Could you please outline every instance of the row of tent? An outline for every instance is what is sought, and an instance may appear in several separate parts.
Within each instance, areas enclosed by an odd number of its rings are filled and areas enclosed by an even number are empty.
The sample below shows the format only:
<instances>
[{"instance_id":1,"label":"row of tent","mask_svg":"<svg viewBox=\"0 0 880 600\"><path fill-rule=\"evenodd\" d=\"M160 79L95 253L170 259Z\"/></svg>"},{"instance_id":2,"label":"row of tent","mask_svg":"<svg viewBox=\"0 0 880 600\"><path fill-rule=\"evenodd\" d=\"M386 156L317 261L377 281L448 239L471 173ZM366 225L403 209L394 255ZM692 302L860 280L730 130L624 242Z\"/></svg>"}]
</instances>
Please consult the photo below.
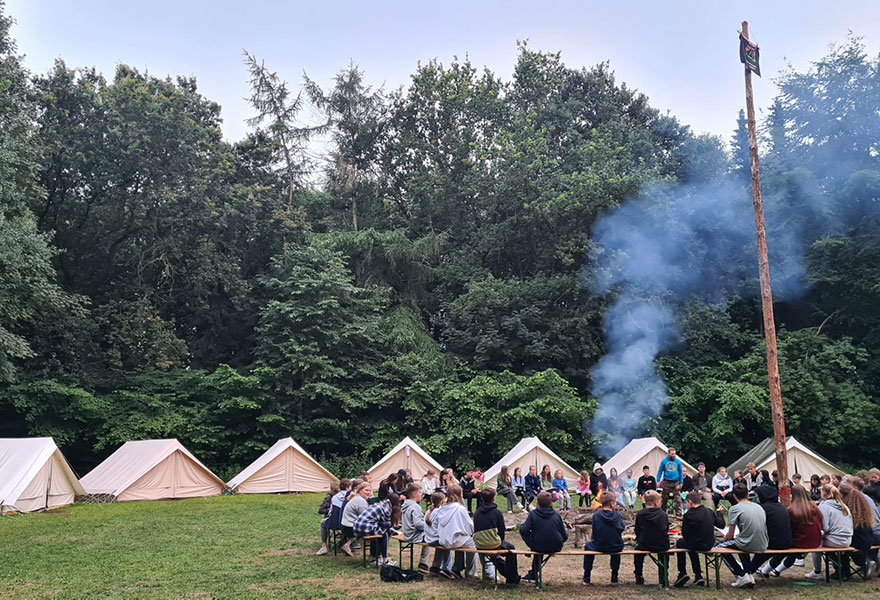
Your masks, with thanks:
<instances>
[{"instance_id":1,"label":"row of tent","mask_svg":"<svg viewBox=\"0 0 880 600\"><path fill-rule=\"evenodd\" d=\"M216 476L176 439L131 441L124 444L88 474L78 479L52 438L0 439L0 513L31 512L71 505L77 496L89 496L110 501L153 500L215 496L227 489L244 494L326 491L337 478L322 466L291 438L281 439L228 483ZM553 470L561 469L572 490L580 474L536 437L523 439L484 474L485 485L493 488L502 466L527 472L529 466L549 464ZM442 466L410 438L406 437L368 470L376 482L401 469L409 469L417 480L430 469L440 473ZM613 467L623 476L629 468L637 475L646 464L654 474L669 450L659 439L651 437L633 440L602 466L607 475ZM807 480L812 473L843 473L838 468L790 436L787 441L789 473L800 472ZM769 437L728 467L730 471L743 470L749 462L755 462L759 471L776 469L773 441ZM697 469L682 459L686 471L693 474Z\"/></svg>"}]
</instances>

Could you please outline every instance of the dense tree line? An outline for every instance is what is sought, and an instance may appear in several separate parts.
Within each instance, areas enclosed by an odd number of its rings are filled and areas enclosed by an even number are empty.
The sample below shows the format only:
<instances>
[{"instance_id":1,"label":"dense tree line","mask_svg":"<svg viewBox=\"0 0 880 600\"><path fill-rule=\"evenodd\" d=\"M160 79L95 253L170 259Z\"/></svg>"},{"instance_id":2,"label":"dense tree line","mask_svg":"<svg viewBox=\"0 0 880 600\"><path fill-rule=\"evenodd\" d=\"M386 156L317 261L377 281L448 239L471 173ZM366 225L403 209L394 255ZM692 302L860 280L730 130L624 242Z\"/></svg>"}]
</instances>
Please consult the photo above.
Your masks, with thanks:
<instances>
[{"instance_id":1,"label":"dense tree line","mask_svg":"<svg viewBox=\"0 0 880 600\"><path fill-rule=\"evenodd\" d=\"M710 176L748 185L742 118L727 151L721 139L694 135L687 126L651 107L646 96L616 81L609 64L572 69L556 55L522 46L510 81L460 60L420 64L405 90L372 89L357 66L344 67L328 90L307 79L296 87L248 55L255 117L251 134L235 144L222 139L219 106L201 95L193 78L163 79L121 64L112 78L58 61L49 73L31 76L22 67L4 15L0 27L0 436L53 435L81 473L128 439L175 436L223 474L233 473L281 436L292 435L331 468L347 473L369 463L404 435L411 435L448 464L488 466L522 436L537 435L576 465L592 464L596 438L587 426L595 410L590 371L603 354L602 319L614 294L597 295L588 284L601 268L591 230L596 221L653 181L689 183ZM861 466L880 458L875 436L880 426L880 271L880 122L880 63L852 38L807 71L786 73L762 131L768 208L810 203L828 212L803 211L804 230L822 233L803 238L807 293L778 302L781 372L790 432L844 464ZM706 462L727 462L771 432L758 303L744 294L721 302L678 298L682 342L656 362L671 396L663 417L642 423L638 432L656 434ZM309 140L316 132L333 140L333 150L318 161L310 157ZM300 122L305 106L317 108L325 119L316 128Z\"/></svg>"}]
</instances>

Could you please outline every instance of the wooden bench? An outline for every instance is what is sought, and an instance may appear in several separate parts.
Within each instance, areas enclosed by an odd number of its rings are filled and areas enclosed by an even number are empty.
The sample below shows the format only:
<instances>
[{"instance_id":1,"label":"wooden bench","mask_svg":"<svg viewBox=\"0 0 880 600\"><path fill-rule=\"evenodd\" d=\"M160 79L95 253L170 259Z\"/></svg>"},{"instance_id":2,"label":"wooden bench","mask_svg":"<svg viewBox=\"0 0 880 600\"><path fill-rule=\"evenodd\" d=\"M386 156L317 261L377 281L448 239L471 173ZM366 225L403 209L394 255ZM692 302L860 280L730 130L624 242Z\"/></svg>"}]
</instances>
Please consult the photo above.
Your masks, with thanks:
<instances>
[{"instance_id":1,"label":"wooden bench","mask_svg":"<svg viewBox=\"0 0 880 600\"><path fill-rule=\"evenodd\" d=\"M819 547L817 548L794 548L779 550L769 549L760 554L773 555L808 554L815 553L823 554L825 566L825 582L830 583L830 573L828 556L855 551L852 547L837 548ZM720 580L720 566L721 560L724 555L735 555L750 554L736 549L726 548L714 548L704 553L707 576L708 574L710 565L714 567L715 573L716 589L721 589ZM838 566L837 572L840 585L843 581L843 569Z\"/></svg>"},{"instance_id":2,"label":"wooden bench","mask_svg":"<svg viewBox=\"0 0 880 600\"><path fill-rule=\"evenodd\" d=\"M543 567L553 556L597 556L608 555L631 556L640 555L647 556L659 568L663 589L669 589L669 579L668 575L669 555L688 551L683 549L676 549L672 548L664 552L655 552L640 550L624 550L620 552L610 553L595 551L562 551L551 554L536 553L530 550L516 551L510 551L513 553L533 557L532 570L535 577L536 589L543 590Z\"/></svg>"},{"instance_id":3,"label":"wooden bench","mask_svg":"<svg viewBox=\"0 0 880 600\"><path fill-rule=\"evenodd\" d=\"M399 542L399 564L403 565L403 551L410 550L410 570L413 570L414 560L414 549L416 546L421 547L428 547L438 550L445 550L451 552L461 552L467 554L473 554L479 557L491 559L504 556L514 551L505 549L489 550L481 550L474 548L446 548L442 546L433 545L425 542L409 542L401 535L396 535L391 538ZM483 577L481 579L485 585L487 580L486 573L486 566L482 559L480 562ZM497 568L494 569L493 583L496 588L498 583Z\"/></svg>"}]
</instances>

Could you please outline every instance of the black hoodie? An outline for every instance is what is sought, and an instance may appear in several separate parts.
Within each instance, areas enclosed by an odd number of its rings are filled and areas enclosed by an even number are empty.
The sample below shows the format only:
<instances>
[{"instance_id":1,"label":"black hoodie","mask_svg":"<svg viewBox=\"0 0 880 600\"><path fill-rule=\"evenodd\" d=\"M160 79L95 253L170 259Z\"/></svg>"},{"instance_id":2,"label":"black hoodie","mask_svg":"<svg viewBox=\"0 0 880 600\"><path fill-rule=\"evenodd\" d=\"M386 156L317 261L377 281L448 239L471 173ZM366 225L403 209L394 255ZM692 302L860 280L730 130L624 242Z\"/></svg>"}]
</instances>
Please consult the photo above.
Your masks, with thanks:
<instances>
[{"instance_id":1,"label":"black hoodie","mask_svg":"<svg viewBox=\"0 0 880 600\"><path fill-rule=\"evenodd\" d=\"M682 519L682 537L692 549L699 551L707 551L715 545L715 527L723 528L725 524L723 516L717 511L701 505L687 510Z\"/></svg>"},{"instance_id":2,"label":"black hoodie","mask_svg":"<svg viewBox=\"0 0 880 600\"><path fill-rule=\"evenodd\" d=\"M473 517L474 527L474 538L475 544L478 549L494 549L500 547L501 543L505 537L505 522L502 514L497 508L496 503L487 503L483 502L476 510Z\"/></svg>"},{"instance_id":3,"label":"black hoodie","mask_svg":"<svg viewBox=\"0 0 880 600\"><path fill-rule=\"evenodd\" d=\"M542 508L540 507L531 511L526 520L520 527L520 534L526 544L532 551L544 554L556 553L562 550L564 542L569 538L561 517L552 507Z\"/></svg>"},{"instance_id":4,"label":"black hoodie","mask_svg":"<svg viewBox=\"0 0 880 600\"><path fill-rule=\"evenodd\" d=\"M761 506L765 512L769 542L768 549L787 549L792 547L792 535L791 524L788 510L778 502L778 493L776 488L770 485L759 485L755 491Z\"/></svg>"},{"instance_id":5,"label":"black hoodie","mask_svg":"<svg viewBox=\"0 0 880 600\"><path fill-rule=\"evenodd\" d=\"M635 523L635 533L637 541L636 549L659 552L669 550L669 523L666 511L658 507L647 507L637 513Z\"/></svg>"}]
</instances>

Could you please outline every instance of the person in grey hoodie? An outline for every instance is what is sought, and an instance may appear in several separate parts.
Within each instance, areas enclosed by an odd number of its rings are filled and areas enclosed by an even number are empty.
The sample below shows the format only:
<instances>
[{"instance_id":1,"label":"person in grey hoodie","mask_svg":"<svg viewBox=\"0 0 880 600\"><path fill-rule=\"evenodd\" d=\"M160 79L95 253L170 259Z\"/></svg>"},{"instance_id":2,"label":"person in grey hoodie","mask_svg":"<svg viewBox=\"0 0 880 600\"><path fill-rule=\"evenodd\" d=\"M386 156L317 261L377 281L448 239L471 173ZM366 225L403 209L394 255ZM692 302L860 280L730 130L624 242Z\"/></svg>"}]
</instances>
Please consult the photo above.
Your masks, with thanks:
<instances>
[{"instance_id":1,"label":"person in grey hoodie","mask_svg":"<svg viewBox=\"0 0 880 600\"><path fill-rule=\"evenodd\" d=\"M471 518L463 504L462 489L459 485L450 485L447 489L447 499L446 504L435 510L432 515L432 522L436 522L440 546L453 550L460 548L475 548L473 537L474 530ZM454 552L454 562L451 572L454 578L462 579L464 570L468 576L476 576L476 562L472 553Z\"/></svg>"},{"instance_id":2,"label":"person in grey hoodie","mask_svg":"<svg viewBox=\"0 0 880 600\"><path fill-rule=\"evenodd\" d=\"M402 534L405 540L411 543L420 543L424 541L425 533L425 518L420 505L422 498L421 485L416 483L409 483L404 491L405 499L402 505ZM429 570L430 547L422 545L418 568L420 572L428 574Z\"/></svg>"},{"instance_id":3,"label":"person in grey hoodie","mask_svg":"<svg viewBox=\"0 0 880 600\"><path fill-rule=\"evenodd\" d=\"M853 521L852 516L848 508L844 503L838 489L830 484L824 484L821 488L822 501L817 508L821 514L823 539L822 546L839 548L850 546L853 534ZM809 579L824 579L821 569L821 553L812 554L813 569L804 576Z\"/></svg>"}]
</instances>

